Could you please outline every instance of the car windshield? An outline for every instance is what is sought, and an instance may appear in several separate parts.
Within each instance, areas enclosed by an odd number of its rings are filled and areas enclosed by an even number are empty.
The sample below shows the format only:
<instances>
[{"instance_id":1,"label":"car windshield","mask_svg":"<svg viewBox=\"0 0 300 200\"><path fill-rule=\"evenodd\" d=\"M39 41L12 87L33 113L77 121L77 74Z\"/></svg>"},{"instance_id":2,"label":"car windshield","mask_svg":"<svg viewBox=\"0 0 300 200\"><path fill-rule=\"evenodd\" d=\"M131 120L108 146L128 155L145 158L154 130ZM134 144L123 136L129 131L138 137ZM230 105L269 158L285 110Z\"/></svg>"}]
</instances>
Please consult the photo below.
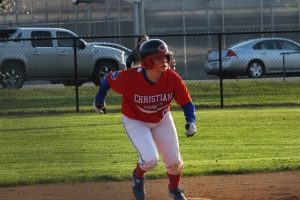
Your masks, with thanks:
<instances>
[{"instance_id":1,"label":"car windshield","mask_svg":"<svg viewBox=\"0 0 300 200\"><path fill-rule=\"evenodd\" d=\"M282 49L287 50L296 51L300 51L300 46L297 45L291 42L282 40L280 40L278 41Z\"/></svg>"},{"instance_id":2,"label":"car windshield","mask_svg":"<svg viewBox=\"0 0 300 200\"><path fill-rule=\"evenodd\" d=\"M243 41L245 42L241 42L233 44L230 48L241 48L245 46L251 42L252 41Z\"/></svg>"},{"instance_id":3,"label":"car windshield","mask_svg":"<svg viewBox=\"0 0 300 200\"><path fill-rule=\"evenodd\" d=\"M16 29L9 29L5 30L0 30L0 42L5 42L2 40L9 39L16 31Z\"/></svg>"}]
</instances>

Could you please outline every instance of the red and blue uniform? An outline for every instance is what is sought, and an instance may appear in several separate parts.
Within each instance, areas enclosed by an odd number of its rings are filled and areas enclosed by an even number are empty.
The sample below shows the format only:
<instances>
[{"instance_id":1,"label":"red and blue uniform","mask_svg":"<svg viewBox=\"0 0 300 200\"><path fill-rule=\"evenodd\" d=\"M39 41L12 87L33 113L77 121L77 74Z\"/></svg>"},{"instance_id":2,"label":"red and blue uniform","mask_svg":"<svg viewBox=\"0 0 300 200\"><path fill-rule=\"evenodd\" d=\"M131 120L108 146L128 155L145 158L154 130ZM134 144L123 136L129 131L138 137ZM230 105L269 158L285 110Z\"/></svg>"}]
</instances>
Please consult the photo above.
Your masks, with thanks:
<instances>
[{"instance_id":1,"label":"red and blue uniform","mask_svg":"<svg viewBox=\"0 0 300 200\"><path fill-rule=\"evenodd\" d=\"M195 109L192 100L184 82L176 72L170 69L167 69L156 83L151 82L147 77L143 68L134 68L126 71L117 71L109 73L102 82L99 90L96 96L96 102L103 103L108 90L111 88L116 92L122 95L122 113L126 116L133 119L151 123L158 123L164 116L166 112L170 111L171 104L174 99L178 105L183 107L187 123L188 122L196 122L195 113Z\"/></svg>"}]
</instances>

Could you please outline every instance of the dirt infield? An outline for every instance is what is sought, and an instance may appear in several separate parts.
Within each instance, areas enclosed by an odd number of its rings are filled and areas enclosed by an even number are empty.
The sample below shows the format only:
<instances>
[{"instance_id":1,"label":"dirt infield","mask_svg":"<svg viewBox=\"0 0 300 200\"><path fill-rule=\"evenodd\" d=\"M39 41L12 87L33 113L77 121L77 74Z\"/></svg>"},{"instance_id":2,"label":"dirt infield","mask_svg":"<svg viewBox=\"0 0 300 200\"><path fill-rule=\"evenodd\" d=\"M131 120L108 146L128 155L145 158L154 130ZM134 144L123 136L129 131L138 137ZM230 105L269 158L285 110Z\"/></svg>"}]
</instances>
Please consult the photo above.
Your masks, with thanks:
<instances>
[{"instance_id":1,"label":"dirt infield","mask_svg":"<svg viewBox=\"0 0 300 200\"><path fill-rule=\"evenodd\" d=\"M295 171L274 173L262 173L243 175L210 176L188 177L183 177L182 181L182 185L186 192L185 193L189 200L268 200L293 200L300 199L300 170ZM0 199L3 200L134 200L131 190L131 182L127 181L125 182L100 182L78 183L56 184L27 186L0 188ZM147 196L146 200L168 200L167 189L167 179L151 180L146 181Z\"/></svg>"}]
</instances>

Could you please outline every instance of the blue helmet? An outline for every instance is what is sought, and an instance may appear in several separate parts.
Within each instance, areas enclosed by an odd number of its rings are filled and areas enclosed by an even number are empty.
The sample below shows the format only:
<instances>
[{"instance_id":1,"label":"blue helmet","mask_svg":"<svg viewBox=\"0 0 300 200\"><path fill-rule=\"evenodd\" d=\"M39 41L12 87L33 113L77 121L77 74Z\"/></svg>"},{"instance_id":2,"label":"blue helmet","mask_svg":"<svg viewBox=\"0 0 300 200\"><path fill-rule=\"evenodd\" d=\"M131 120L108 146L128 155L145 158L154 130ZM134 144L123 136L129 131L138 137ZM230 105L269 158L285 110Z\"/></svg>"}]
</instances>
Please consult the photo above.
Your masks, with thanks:
<instances>
[{"instance_id":1,"label":"blue helmet","mask_svg":"<svg viewBox=\"0 0 300 200\"><path fill-rule=\"evenodd\" d=\"M167 57L168 62L170 62L171 58L169 57L173 55L172 52L169 51L168 48L167 44L163 41L159 39L150 39L142 44L140 47L140 51L141 63L142 67L146 68L147 69L151 69L153 65L153 59L159 57Z\"/></svg>"}]
</instances>

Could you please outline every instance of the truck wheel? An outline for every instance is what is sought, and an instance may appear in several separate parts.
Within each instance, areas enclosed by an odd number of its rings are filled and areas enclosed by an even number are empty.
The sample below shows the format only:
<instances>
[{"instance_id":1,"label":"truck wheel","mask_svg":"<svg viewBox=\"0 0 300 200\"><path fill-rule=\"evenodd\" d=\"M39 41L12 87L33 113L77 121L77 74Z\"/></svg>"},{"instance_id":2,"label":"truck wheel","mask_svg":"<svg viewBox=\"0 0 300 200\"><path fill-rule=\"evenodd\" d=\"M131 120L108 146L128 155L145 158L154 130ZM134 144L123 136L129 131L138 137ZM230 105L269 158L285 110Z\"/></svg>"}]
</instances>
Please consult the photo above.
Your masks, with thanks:
<instances>
[{"instance_id":1,"label":"truck wheel","mask_svg":"<svg viewBox=\"0 0 300 200\"><path fill-rule=\"evenodd\" d=\"M104 77L106 75L110 72L112 71L116 71L117 70L116 67L117 66L115 62L113 61L100 61L102 62L97 62L92 79L93 83L98 86L99 86L101 81Z\"/></svg>"},{"instance_id":2,"label":"truck wheel","mask_svg":"<svg viewBox=\"0 0 300 200\"><path fill-rule=\"evenodd\" d=\"M19 67L15 66L8 66L3 69L2 72L4 76L2 83L3 88L14 89L19 89L23 86L25 79L25 74L23 69Z\"/></svg>"}]
</instances>

